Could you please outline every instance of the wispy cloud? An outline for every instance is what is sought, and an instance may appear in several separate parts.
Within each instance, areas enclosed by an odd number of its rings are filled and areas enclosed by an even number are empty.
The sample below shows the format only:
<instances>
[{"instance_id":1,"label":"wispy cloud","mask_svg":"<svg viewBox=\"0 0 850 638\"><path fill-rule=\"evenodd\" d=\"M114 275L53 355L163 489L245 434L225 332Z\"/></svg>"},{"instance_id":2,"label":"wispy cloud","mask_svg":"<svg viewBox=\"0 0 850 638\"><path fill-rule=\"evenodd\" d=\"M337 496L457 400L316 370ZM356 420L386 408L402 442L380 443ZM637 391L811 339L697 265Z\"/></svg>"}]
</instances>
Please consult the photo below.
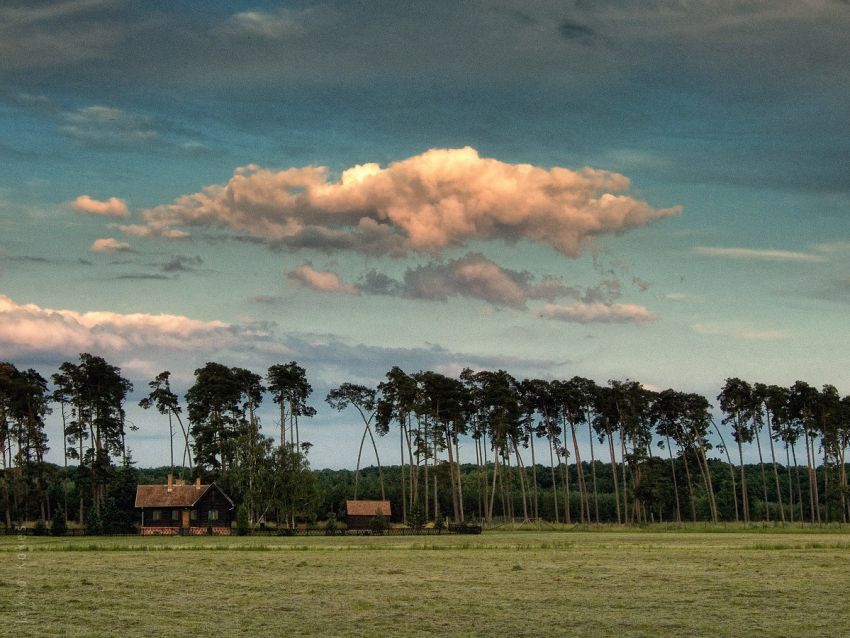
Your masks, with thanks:
<instances>
[{"instance_id":1,"label":"wispy cloud","mask_svg":"<svg viewBox=\"0 0 850 638\"><path fill-rule=\"evenodd\" d=\"M130 247L129 243L120 241L114 238L100 238L93 242L89 249L91 252L100 253L106 253L125 252L130 251Z\"/></svg>"},{"instance_id":2,"label":"wispy cloud","mask_svg":"<svg viewBox=\"0 0 850 638\"><path fill-rule=\"evenodd\" d=\"M656 315L643 306L631 304L614 304L578 302L569 306L559 305L547 305L540 313L540 317L570 322L585 323L622 323L643 324L657 319Z\"/></svg>"},{"instance_id":3,"label":"wispy cloud","mask_svg":"<svg viewBox=\"0 0 850 638\"><path fill-rule=\"evenodd\" d=\"M63 117L64 121L59 130L67 136L83 144L95 146L134 146L151 142L159 138L159 133L154 127L152 119L147 116L128 112L121 109L100 105L93 105L65 113Z\"/></svg>"},{"instance_id":4,"label":"wispy cloud","mask_svg":"<svg viewBox=\"0 0 850 638\"><path fill-rule=\"evenodd\" d=\"M812 253L774 249L757 249L734 247L715 247L701 246L694 248L694 252L698 254L716 257L744 260L755 260L797 262L819 263L828 261L827 257Z\"/></svg>"},{"instance_id":5,"label":"wispy cloud","mask_svg":"<svg viewBox=\"0 0 850 638\"><path fill-rule=\"evenodd\" d=\"M790 333L784 330L772 328L755 326L743 323L721 322L696 323L691 328L699 334L708 336L729 337L737 339L753 341L781 341L790 338Z\"/></svg>"}]
</instances>

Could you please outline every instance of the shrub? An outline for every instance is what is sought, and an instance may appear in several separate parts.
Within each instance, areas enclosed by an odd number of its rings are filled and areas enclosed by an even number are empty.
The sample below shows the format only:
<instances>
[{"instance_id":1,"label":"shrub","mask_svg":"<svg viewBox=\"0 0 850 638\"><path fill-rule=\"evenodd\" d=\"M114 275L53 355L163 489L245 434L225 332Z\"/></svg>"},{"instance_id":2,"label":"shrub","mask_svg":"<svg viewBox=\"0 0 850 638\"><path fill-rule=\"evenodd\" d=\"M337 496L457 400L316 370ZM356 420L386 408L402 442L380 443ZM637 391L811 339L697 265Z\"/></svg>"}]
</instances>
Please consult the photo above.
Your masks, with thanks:
<instances>
[{"instance_id":1,"label":"shrub","mask_svg":"<svg viewBox=\"0 0 850 638\"><path fill-rule=\"evenodd\" d=\"M410 515L408 518L409 524L415 529L421 529L425 526L426 520L426 516L422 506L417 504L411 511Z\"/></svg>"},{"instance_id":2,"label":"shrub","mask_svg":"<svg viewBox=\"0 0 850 638\"><path fill-rule=\"evenodd\" d=\"M434 528L439 531L445 530L445 520L441 512L438 512L434 524Z\"/></svg>"},{"instance_id":3,"label":"shrub","mask_svg":"<svg viewBox=\"0 0 850 638\"><path fill-rule=\"evenodd\" d=\"M369 527L372 533L379 534L383 534L389 527L389 523L386 517L379 511L377 511L375 516L371 519L370 518Z\"/></svg>"},{"instance_id":4,"label":"shrub","mask_svg":"<svg viewBox=\"0 0 850 638\"><path fill-rule=\"evenodd\" d=\"M51 534L54 536L61 536L67 534L67 522L65 513L63 509L57 506L54 510L51 525Z\"/></svg>"},{"instance_id":5,"label":"shrub","mask_svg":"<svg viewBox=\"0 0 850 638\"><path fill-rule=\"evenodd\" d=\"M240 505L237 511L236 530L238 536L244 536L248 534L250 526L248 510L244 505Z\"/></svg>"},{"instance_id":6,"label":"shrub","mask_svg":"<svg viewBox=\"0 0 850 638\"><path fill-rule=\"evenodd\" d=\"M38 519L33 529L33 535L38 536L45 536L48 532L46 524L43 519Z\"/></svg>"},{"instance_id":7,"label":"shrub","mask_svg":"<svg viewBox=\"0 0 850 638\"><path fill-rule=\"evenodd\" d=\"M330 512L327 517L325 528L325 533L329 535L335 534L338 528L335 512Z\"/></svg>"}]
</instances>

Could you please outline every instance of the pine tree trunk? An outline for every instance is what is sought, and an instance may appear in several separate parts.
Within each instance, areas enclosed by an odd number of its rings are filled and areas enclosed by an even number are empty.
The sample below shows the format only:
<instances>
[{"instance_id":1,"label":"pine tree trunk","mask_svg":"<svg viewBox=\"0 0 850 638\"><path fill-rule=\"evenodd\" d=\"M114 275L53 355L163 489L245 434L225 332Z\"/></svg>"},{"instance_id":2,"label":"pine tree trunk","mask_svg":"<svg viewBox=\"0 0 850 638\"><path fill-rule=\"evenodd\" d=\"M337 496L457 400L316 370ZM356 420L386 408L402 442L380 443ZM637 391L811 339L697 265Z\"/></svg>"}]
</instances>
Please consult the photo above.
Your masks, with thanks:
<instances>
[{"instance_id":1,"label":"pine tree trunk","mask_svg":"<svg viewBox=\"0 0 850 638\"><path fill-rule=\"evenodd\" d=\"M381 493L381 500L386 500L382 467L380 462L379 455L374 437L372 433L371 429L368 424L366 428L371 440L376 457L377 462L379 471L379 477Z\"/></svg>"},{"instance_id":2,"label":"pine tree trunk","mask_svg":"<svg viewBox=\"0 0 850 638\"><path fill-rule=\"evenodd\" d=\"M360 473L360 466L363 446L365 441L367 431L364 427L363 433L359 447L357 460L355 474L354 499L355 501L358 500L358 488Z\"/></svg>"},{"instance_id":3,"label":"pine tree trunk","mask_svg":"<svg viewBox=\"0 0 850 638\"><path fill-rule=\"evenodd\" d=\"M553 493L553 500L555 520L556 524L560 522L558 500L556 474L554 464L554 455L552 437L552 433L550 432L547 438L549 442L550 462L551 477Z\"/></svg>"},{"instance_id":4,"label":"pine tree trunk","mask_svg":"<svg viewBox=\"0 0 850 638\"><path fill-rule=\"evenodd\" d=\"M525 476L525 469L521 459L517 443L518 442L514 441L514 449L517 462L517 470L519 474L523 509L523 522L529 522L527 502L527 494Z\"/></svg>"},{"instance_id":5,"label":"pine tree trunk","mask_svg":"<svg viewBox=\"0 0 850 638\"><path fill-rule=\"evenodd\" d=\"M779 477L775 455L775 451L772 434L772 430L769 415L768 417L768 423L769 445L775 482L776 494L780 512L780 519L783 524L786 522L783 501L781 493Z\"/></svg>"},{"instance_id":6,"label":"pine tree trunk","mask_svg":"<svg viewBox=\"0 0 850 638\"><path fill-rule=\"evenodd\" d=\"M530 433L530 440L532 461L533 503L534 520L538 522L539 518L538 487L536 469L536 460L534 444L534 433Z\"/></svg>"},{"instance_id":7,"label":"pine tree trunk","mask_svg":"<svg viewBox=\"0 0 850 638\"><path fill-rule=\"evenodd\" d=\"M669 435L665 435L666 439L669 457L672 473L676 510L676 521L681 524L681 517L680 502L678 490L677 478L674 459L670 442Z\"/></svg>"},{"instance_id":8,"label":"pine tree trunk","mask_svg":"<svg viewBox=\"0 0 850 638\"><path fill-rule=\"evenodd\" d=\"M568 420L572 437L580 494L580 519L581 523L585 523L589 522L589 500L587 494L587 489L582 461L576 433L575 426L572 420Z\"/></svg>"},{"instance_id":9,"label":"pine tree trunk","mask_svg":"<svg viewBox=\"0 0 850 638\"><path fill-rule=\"evenodd\" d=\"M454 467L454 455L450 432L448 427L444 426L449 467L450 485L453 513L453 520L455 523L459 522L460 518L457 495L457 490Z\"/></svg>"},{"instance_id":10,"label":"pine tree trunk","mask_svg":"<svg viewBox=\"0 0 850 638\"><path fill-rule=\"evenodd\" d=\"M461 479L459 444L459 441L456 437L455 442L455 460L457 475L457 481L458 501L460 517L460 523L465 523L465 517L463 497L463 489Z\"/></svg>"},{"instance_id":11,"label":"pine tree trunk","mask_svg":"<svg viewBox=\"0 0 850 638\"><path fill-rule=\"evenodd\" d=\"M760 444L759 427L754 427L755 436L757 445L761 475L763 486L764 518L768 523L770 520L769 505L767 491L767 483L762 454L762 450Z\"/></svg>"},{"instance_id":12,"label":"pine tree trunk","mask_svg":"<svg viewBox=\"0 0 850 638\"><path fill-rule=\"evenodd\" d=\"M612 477L616 507L617 521L618 525L622 523L621 512L619 500L619 492L617 472L617 465L614 448L612 432L611 431L610 426L606 421L606 432L608 440Z\"/></svg>"},{"instance_id":13,"label":"pine tree trunk","mask_svg":"<svg viewBox=\"0 0 850 638\"><path fill-rule=\"evenodd\" d=\"M599 508L597 483L596 466L593 437L593 429L589 417L587 420L588 425L589 441L591 460L591 471L593 491L594 507L595 521L598 525L599 521Z\"/></svg>"},{"instance_id":14,"label":"pine tree trunk","mask_svg":"<svg viewBox=\"0 0 850 638\"><path fill-rule=\"evenodd\" d=\"M742 500L742 506L744 514L744 521L746 525L750 522L749 513L748 493L745 474L743 460L742 445L739 434L737 442L739 453L741 486Z\"/></svg>"}]
</instances>

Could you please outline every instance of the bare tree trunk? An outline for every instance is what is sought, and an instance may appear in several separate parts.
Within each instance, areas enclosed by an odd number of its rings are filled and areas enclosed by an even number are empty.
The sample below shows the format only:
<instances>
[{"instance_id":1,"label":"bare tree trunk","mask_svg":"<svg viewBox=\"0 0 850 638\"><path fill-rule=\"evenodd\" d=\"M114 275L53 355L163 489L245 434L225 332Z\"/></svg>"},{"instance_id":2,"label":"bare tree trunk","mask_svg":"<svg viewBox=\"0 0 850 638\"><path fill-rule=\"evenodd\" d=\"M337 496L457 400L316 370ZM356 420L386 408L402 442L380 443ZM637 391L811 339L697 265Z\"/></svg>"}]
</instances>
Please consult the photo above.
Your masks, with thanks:
<instances>
[{"instance_id":1,"label":"bare tree trunk","mask_svg":"<svg viewBox=\"0 0 850 638\"><path fill-rule=\"evenodd\" d=\"M582 461L576 433L575 426L572 420L568 420L572 437L575 460L577 471L580 495L580 519L582 523L589 522L589 502Z\"/></svg>"},{"instance_id":2,"label":"bare tree trunk","mask_svg":"<svg viewBox=\"0 0 850 638\"><path fill-rule=\"evenodd\" d=\"M554 512L556 524L560 522L558 500L556 474L554 464L554 457L552 437L552 433L550 431L547 438L549 442L550 462L551 477L552 483Z\"/></svg>"},{"instance_id":3,"label":"bare tree trunk","mask_svg":"<svg viewBox=\"0 0 850 638\"><path fill-rule=\"evenodd\" d=\"M400 420L400 476L401 480L402 496L401 500L402 504L402 521L406 526L407 522L407 501L406 484L404 471L405 463L404 434L404 420L402 416Z\"/></svg>"},{"instance_id":4,"label":"bare tree trunk","mask_svg":"<svg viewBox=\"0 0 850 638\"><path fill-rule=\"evenodd\" d=\"M684 466L686 473L686 478L688 489L691 514L693 522L696 522L696 516L695 501L692 481L687 458L687 445L683 450L683 456Z\"/></svg>"},{"instance_id":5,"label":"bare tree trunk","mask_svg":"<svg viewBox=\"0 0 850 638\"><path fill-rule=\"evenodd\" d=\"M523 509L523 522L529 522L526 491L525 470L519 451L518 446L516 441L514 441L514 449L517 462L517 469L519 474Z\"/></svg>"},{"instance_id":6,"label":"bare tree trunk","mask_svg":"<svg viewBox=\"0 0 850 638\"><path fill-rule=\"evenodd\" d=\"M535 521L539 520L538 487L536 469L536 460L534 444L534 434L533 431L530 435L530 440L532 461L533 501L533 512Z\"/></svg>"},{"instance_id":7,"label":"bare tree trunk","mask_svg":"<svg viewBox=\"0 0 850 638\"><path fill-rule=\"evenodd\" d=\"M789 492L789 506L790 522L794 522L795 501L791 468L790 452L787 440L785 444L786 458L786 470L788 478Z\"/></svg>"},{"instance_id":8,"label":"bare tree trunk","mask_svg":"<svg viewBox=\"0 0 850 638\"><path fill-rule=\"evenodd\" d=\"M361 440L359 447L357 460L355 474L354 499L355 501L358 500L358 488L360 473L360 466L363 446L367 432L367 428L364 428L363 434Z\"/></svg>"},{"instance_id":9,"label":"bare tree trunk","mask_svg":"<svg viewBox=\"0 0 850 638\"><path fill-rule=\"evenodd\" d=\"M449 466L450 484L453 512L453 519L455 523L459 522L460 518L457 495L457 490L454 467L454 455L450 432L448 427L444 426L446 440L448 460Z\"/></svg>"},{"instance_id":10,"label":"bare tree trunk","mask_svg":"<svg viewBox=\"0 0 850 638\"><path fill-rule=\"evenodd\" d=\"M611 463L612 478L614 490L617 518L618 525L622 523L621 513L619 499L619 491L617 473L617 464L615 456L612 432L611 433L610 425L606 423L606 432L608 440L609 452Z\"/></svg>"},{"instance_id":11,"label":"bare tree trunk","mask_svg":"<svg viewBox=\"0 0 850 638\"><path fill-rule=\"evenodd\" d=\"M759 458L760 469L763 487L764 516L766 521L770 521L769 505L767 491L767 483L760 443L759 428L754 426L754 430Z\"/></svg>"},{"instance_id":12,"label":"bare tree trunk","mask_svg":"<svg viewBox=\"0 0 850 638\"><path fill-rule=\"evenodd\" d=\"M600 522L598 496L595 454L594 452L593 431L592 425L589 418L587 420L588 425L589 441L591 460L591 471L593 491L595 521L597 524Z\"/></svg>"},{"instance_id":13,"label":"bare tree trunk","mask_svg":"<svg viewBox=\"0 0 850 638\"><path fill-rule=\"evenodd\" d=\"M623 519L627 524L629 521L629 514L627 492L626 466L627 466L625 445L624 440L624 436L621 427L620 434L621 460L622 481L623 513Z\"/></svg>"},{"instance_id":14,"label":"bare tree trunk","mask_svg":"<svg viewBox=\"0 0 850 638\"><path fill-rule=\"evenodd\" d=\"M680 502L678 490L677 478L674 459L672 451L669 435L665 435L666 439L669 457L672 473L676 510L676 521L681 523L681 517Z\"/></svg>"},{"instance_id":15,"label":"bare tree trunk","mask_svg":"<svg viewBox=\"0 0 850 638\"><path fill-rule=\"evenodd\" d=\"M783 501L780 488L780 484L775 454L770 418L768 412L768 424L769 444L772 462L773 471L774 475L776 492L780 513L780 519L782 523L785 523L785 517Z\"/></svg>"},{"instance_id":16,"label":"bare tree trunk","mask_svg":"<svg viewBox=\"0 0 850 638\"><path fill-rule=\"evenodd\" d=\"M744 513L744 521L747 525L750 522L749 513L748 493L743 461L742 446L739 434L737 442L739 452L742 501L742 506Z\"/></svg>"},{"instance_id":17,"label":"bare tree trunk","mask_svg":"<svg viewBox=\"0 0 850 638\"><path fill-rule=\"evenodd\" d=\"M496 494L496 484L498 472L498 466L499 457L498 450L494 449L494 467L492 487L490 494L489 504L487 517L488 523L492 522L495 498Z\"/></svg>"},{"instance_id":18,"label":"bare tree trunk","mask_svg":"<svg viewBox=\"0 0 850 638\"><path fill-rule=\"evenodd\" d=\"M383 474L378 452L375 440L373 435L371 429L367 423L366 428L371 440L376 457L377 465L378 463L380 485L381 491L381 499L386 500L385 494Z\"/></svg>"},{"instance_id":19,"label":"bare tree trunk","mask_svg":"<svg viewBox=\"0 0 850 638\"><path fill-rule=\"evenodd\" d=\"M797 487L798 501L800 508L800 521L802 522L805 517L804 514L800 475L799 470L799 466L796 457L796 452L795 447L792 443L791 448L792 457L795 470L796 479Z\"/></svg>"},{"instance_id":20,"label":"bare tree trunk","mask_svg":"<svg viewBox=\"0 0 850 638\"><path fill-rule=\"evenodd\" d=\"M465 523L465 516L463 498L463 490L461 478L459 443L458 438L455 438L454 445L455 443L455 456L457 476L458 506L459 504L460 522Z\"/></svg>"},{"instance_id":21,"label":"bare tree trunk","mask_svg":"<svg viewBox=\"0 0 850 638\"><path fill-rule=\"evenodd\" d=\"M718 522L718 514L716 501L710 469L705 452L705 448L699 445L699 450L705 470L706 487L708 492L713 524Z\"/></svg>"},{"instance_id":22,"label":"bare tree trunk","mask_svg":"<svg viewBox=\"0 0 850 638\"><path fill-rule=\"evenodd\" d=\"M807 468L809 480L810 519L813 524L819 516L819 513L816 509L815 491L816 487L816 481L813 468L813 461L811 455L811 449L809 443L809 437L808 432L804 430L804 442L806 449L807 459Z\"/></svg>"}]
</instances>

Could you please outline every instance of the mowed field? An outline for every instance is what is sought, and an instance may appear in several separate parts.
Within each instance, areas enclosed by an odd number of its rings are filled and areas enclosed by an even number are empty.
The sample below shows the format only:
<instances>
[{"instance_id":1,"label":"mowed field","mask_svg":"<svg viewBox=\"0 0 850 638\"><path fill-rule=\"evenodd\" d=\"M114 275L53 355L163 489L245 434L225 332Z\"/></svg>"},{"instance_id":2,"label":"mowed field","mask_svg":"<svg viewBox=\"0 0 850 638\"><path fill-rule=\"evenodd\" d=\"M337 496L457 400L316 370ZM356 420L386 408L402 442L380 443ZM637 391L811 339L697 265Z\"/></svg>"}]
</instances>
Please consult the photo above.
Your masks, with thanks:
<instances>
[{"instance_id":1,"label":"mowed field","mask_svg":"<svg viewBox=\"0 0 850 638\"><path fill-rule=\"evenodd\" d=\"M551 532L488 532L480 536L322 538L249 537L149 538L131 537L68 539L3 537L0 543L0 636L277 636L282 635L365 636L850 636L850 534L834 529L829 532L797 530L769 533L737 532L729 533L626 531Z\"/></svg>"}]
</instances>

